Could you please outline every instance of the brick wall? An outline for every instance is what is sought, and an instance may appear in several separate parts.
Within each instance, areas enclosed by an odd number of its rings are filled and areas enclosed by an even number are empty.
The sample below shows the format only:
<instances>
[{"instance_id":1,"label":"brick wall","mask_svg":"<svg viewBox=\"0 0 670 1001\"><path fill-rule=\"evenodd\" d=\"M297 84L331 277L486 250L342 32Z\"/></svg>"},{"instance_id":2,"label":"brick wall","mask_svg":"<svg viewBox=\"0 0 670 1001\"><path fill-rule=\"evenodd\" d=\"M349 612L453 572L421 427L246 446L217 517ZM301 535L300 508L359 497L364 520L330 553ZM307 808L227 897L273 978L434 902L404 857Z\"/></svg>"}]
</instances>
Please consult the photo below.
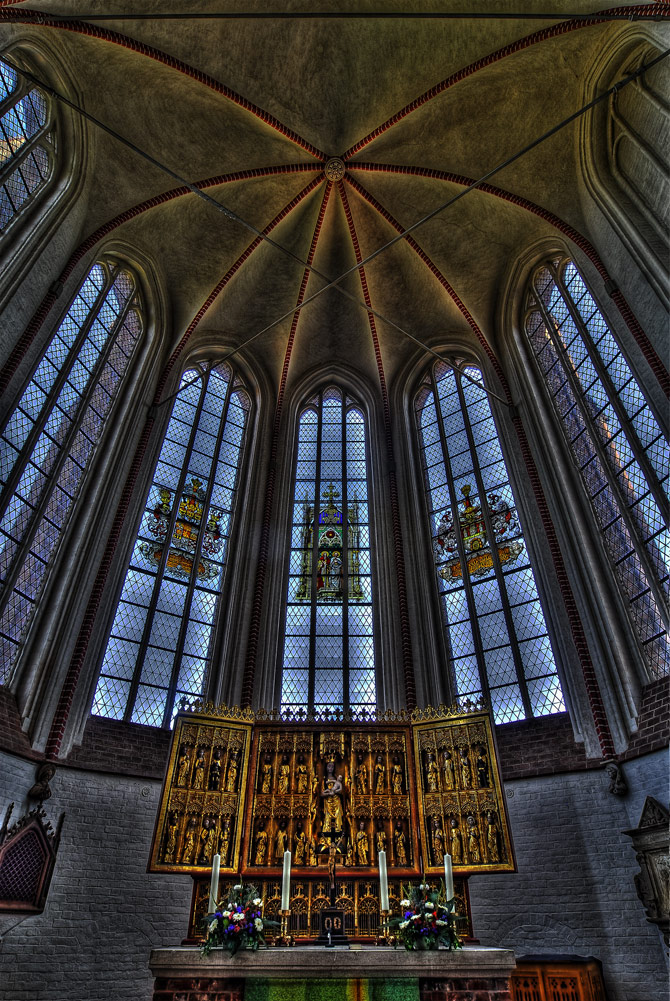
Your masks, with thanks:
<instances>
[{"instance_id":1,"label":"brick wall","mask_svg":"<svg viewBox=\"0 0 670 1001\"><path fill-rule=\"evenodd\" d=\"M97 771L103 771L126 775L143 776L163 780L171 738L171 732L154 727L122 722L91 716L87 723L82 745L74 748L68 757L67 764Z\"/></svg>"},{"instance_id":2,"label":"brick wall","mask_svg":"<svg viewBox=\"0 0 670 1001\"><path fill-rule=\"evenodd\" d=\"M652 683L645 689L640 712L638 718L638 729L631 739L628 749L622 757L622 760L630 760L642 754L668 746L670 739L670 687L667 677Z\"/></svg>"}]
</instances>

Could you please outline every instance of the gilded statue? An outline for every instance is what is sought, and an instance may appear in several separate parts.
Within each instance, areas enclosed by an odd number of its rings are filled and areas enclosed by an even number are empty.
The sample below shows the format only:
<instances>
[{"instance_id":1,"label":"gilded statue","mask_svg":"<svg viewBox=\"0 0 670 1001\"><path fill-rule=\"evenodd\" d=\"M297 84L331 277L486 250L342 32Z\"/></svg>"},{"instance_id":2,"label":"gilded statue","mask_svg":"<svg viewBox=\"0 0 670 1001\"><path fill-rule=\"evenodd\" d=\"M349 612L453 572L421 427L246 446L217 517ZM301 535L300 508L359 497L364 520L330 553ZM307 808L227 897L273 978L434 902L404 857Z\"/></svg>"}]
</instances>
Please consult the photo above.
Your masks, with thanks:
<instances>
[{"instance_id":1,"label":"gilded statue","mask_svg":"<svg viewBox=\"0 0 670 1001\"><path fill-rule=\"evenodd\" d=\"M272 774L272 760L270 754L266 754L261 770L261 793L265 794L269 794L271 790Z\"/></svg>"},{"instance_id":2,"label":"gilded statue","mask_svg":"<svg viewBox=\"0 0 670 1001\"><path fill-rule=\"evenodd\" d=\"M499 834L495 813L489 811L486 815L486 841L488 857L490 862L496 862L500 861Z\"/></svg>"},{"instance_id":3,"label":"gilded statue","mask_svg":"<svg viewBox=\"0 0 670 1001\"><path fill-rule=\"evenodd\" d=\"M280 824L275 837L274 848L274 859L276 864L283 864L284 854L287 849L288 835L286 828L288 823L284 820Z\"/></svg>"},{"instance_id":4,"label":"gilded statue","mask_svg":"<svg viewBox=\"0 0 670 1001\"><path fill-rule=\"evenodd\" d=\"M266 830L264 821L261 821L256 836L254 851L254 865L265 865L268 843L268 835Z\"/></svg>"},{"instance_id":5,"label":"gilded statue","mask_svg":"<svg viewBox=\"0 0 670 1001\"><path fill-rule=\"evenodd\" d=\"M407 854L405 833L404 833L401 822L397 822L394 834L394 843L396 862L399 865L407 865Z\"/></svg>"},{"instance_id":6,"label":"gilded statue","mask_svg":"<svg viewBox=\"0 0 670 1001\"><path fill-rule=\"evenodd\" d=\"M355 785L356 794L365 795L368 791L368 772L366 763L362 754L358 754L358 762L354 773Z\"/></svg>"},{"instance_id":7,"label":"gilded statue","mask_svg":"<svg viewBox=\"0 0 670 1001\"><path fill-rule=\"evenodd\" d=\"M354 865L354 845L352 840L348 839L346 854L345 865L349 867Z\"/></svg>"},{"instance_id":8,"label":"gilded statue","mask_svg":"<svg viewBox=\"0 0 670 1001\"><path fill-rule=\"evenodd\" d=\"M296 866L303 866L306 864L307 844L307 839L301 822L297 822L296 831L294 837L294 862Z\"/></svg>"},{"instance_id":9,"label":"gilded statue","mask_svg":"<svg viewBox=\"0 0 670 1001\"><path fill-rule=\"evenodd\" d=\"M238 751L232 751L231 754L228 769L226 784L226 792L233 793L236 791L238 771L239 766L238 761Z\"/></svg>"},{"instance_id":10,"label":"gilded statue","mask_svg":"<svg viewBox=\"0 0 670 1001\"><path fill-rule=\"evenodd\" d=\"M450 842L450 853L454 864L463 864L463 840L458 821L455 817L452 817L450 824L451 825Z\"/></svg>"},{"instance_id":11,"label":"gilded statue","mask_svg":"<svg viewBox=\"0 0 670 1001\"><path fill-rule=\"evenodd\" d=\"M196 758L193 770L192 787L195 790L200 790L204 788L205 762L205 754L204 749L199 748L196 753Z\"/></svg>"},{"instance_id":12,"label":"gilded statue","mask_svg":"<svg viewBox=\"0 0 670 1001\"><path fill-rule=\"evenodd\" d=\"M479 747L477 753L476 764L477 779L479 787L484 788L489 787L490 783L489 776L489 767L484 748Z\"/></svg>"},{"instance_id":13,"label":"gilded statue","mask_svg":"<svg viewBox=\"0 0 670 1001\"><path fill-rule=\"evenodd\" d=\"M296 790L298 794L302 795L307 793L308 787L308 777L309 779L308 767L305 761L304 755L300 754L296 768L296 780L297 786Z\"/></svg>"},{"instance_id":14,"label":"gilded statue","mask_svg":"<svg viewBox=\"0 0 670 1001\"><path fill-rule=\"evenodd\" d=\"M465 746L460 749L460 768L462 789L467 789L472 787L472 779L471 766L468 754L468 750Z\"/></svg>"},{"instance_id":15,"label":"gilded statue","mask_svg":"<svg viewBox=\"0 0 670 1001\"><path fill-rule=\"evenodd\" d=\"M219 789L221 777L221 752L219 748L216 748L213 753L212 760L210 766L208 780L208 791L218 791Z\"/></svg>"},{"instance_id":16,"label":"gilded statue","mask_svg":"<svg viewBox=\"0 0 670 1001\"><path fill-rule=\"evenodd\" d=\"M173 811L169 814L168 821L168 831L165 854L165 862L170 863L174 863L177 843L179 824L179 819L178 814Z\"/></svg>"},{"instance_id":17,"label":"gilded statue","mask_svg":"<svg viewBox=\"0 0 670 1001\"><path fill-rule=\"evenodd\" d=\"M439 767L435 759L435 754L431 752L428 757L428 761L426 767L426 776L427 788L429 792L434 793L438 792L439 776Z\"/></svg>"},{"instance_id":18,"label":"gilded statue","mask_svg":"<svg viewBox=\"0 0 670 1001\"><path fill-rule=\"evenodd\" d=\"M311 839L308 844L309 862L309 866L317 866L317 859L316 848L315 844L314 839Z\"/></svg>"},{"instance_id":19,"label":"gilded statue","mask_svg":"<svg viewBox=\"0 0 670 1001\"><path fill-rule=\"evenodd\" d=\"M199 864L211 864L214 852L214 846L216 841L217 829L215 818L207 817L203 821L200 837L200 849Z\"/></svg>"},{"instance_id":20,"label":"gilded statue","mask_svg":"<svg viewBox=\"0 0 670 1001\"><path fill-rule=\"evenodd\" d=\"M196 824L197 820L196 816L192 816L189 820L186 830L182 847L181 862L188 865L193 864L193 858L196 846Z\"/></svg>"},{"instance_id":21,"label":"gilded statue","mask_svg":"<svg viewBox=\"0 0 670 1001\"><path fill-rule=\"evenodd\" d=\"M359 824L359 829L356 835L356 856L358 865L368 865L368 860L369 842L367 833L365 830L365 825L362 820Z\"/></svg>"},{"instance_id":22,"label":"gilded statue","mask_svg":"<svg viewBox=\"0 0 670 1001\"><path fill-rule=\"evenodd\" d=\"M377 828L375 835L375 846L378 858L380 850L386 852L387 838L386 832L380 824Z\"/></svg>"},{"instance_id":23,"label":"gilded statue","mask_svg":"<svg viewBox=\"0 0 670 1001\"><path fill-rule=\"evenodd\" d=\"M395 795L401 795L403 791L403 770L398 757L394 755L391 770L391 783L392 793Z\"/></svg>"},{"instance_id":24,"label":"gilded statue","mask_svg":"<svg viewBox=\"0 0 670 1001\"><path fill-rule=\"evenodd\" d=\"M188 781L190 773L191 758L190 757L190 748L187 746L182 749L178 764L177 779L177 785L188 785Z\"/></svg>"},{"instance_id":25,"label":"gilded statue","mask_svg":"<svg viewBox=\"0 0 670 1001\"><path fill-rule=\"evenodd\" d=\"M479 831L477 827L476 821L473 815L467 815L467 849L470 862L476 863L481 861L480 845L479 838Z\"/></svg>"},{"instance_id":26,"label":"gilded statue","mask_svg":"<svg viewBox=\"0 0 670 1001\"><path fill-rule=\"evenodd\" d=\"M383 794L385 790L385 781L386 769L383 760L382 755L378 753L376 760L374 771L374 793L377 795Z\"/></svg>"},{"instance_id":27,"label":"gilded statue","mask_svg":"<svg viewBox=\"0 0 670 1001\"><path fill-rule=\"evenodd\" d=\"M288 794L289 790L290 772L290 765L288 755L284 754L279 768L278 783L277 790L279 794Z\"/></svg>"},{"instance_id":28,"label":"gilded statue","mask_svg":"<svg viewBox=\"0 0 670 1001\"><path fill-rule=\"evenodd\" d=\"M456 786L455 772L453 759L450 751L446 750L443 753L442 769L444 789L447 790L454 790Z\"/></svg>"},{"instance_id":29,"label":"gilded statue","mask_svg":"<svg viewBox=\"0 0 670 1001\"><path fill-rule=\"evenodd\" d=\"M433 863L435 865L442 864L445 853L445 846L444 833L439 816L434 816L432 820L431 841L432 845Z\"/></svg>"},{"instance_id":30,"label":"gilded statue","mask_svg":"<svg viewBox=\"0 0 670 1001\"><path fill-rule=\"evenodd\" d=\"M344 825L344 813L342 800L343 792L342 775L335 776L335 760L329 759L326 763L326 774L321 792L323 804L324 819L322 829L322 834L331 833L342 833Z\"/></svg>"},{"instance_id":31,"label":"gilded statue","mask_svg":"<svg viewBox=\"0 0 670 1001\"><path fill-rule=\"evenodd\" d=\"M226 866L230 849L231 833L231 822L228 817L224 822L221 835L219 852L221 859L221 865Z\"/></svg>"}]
</instances>

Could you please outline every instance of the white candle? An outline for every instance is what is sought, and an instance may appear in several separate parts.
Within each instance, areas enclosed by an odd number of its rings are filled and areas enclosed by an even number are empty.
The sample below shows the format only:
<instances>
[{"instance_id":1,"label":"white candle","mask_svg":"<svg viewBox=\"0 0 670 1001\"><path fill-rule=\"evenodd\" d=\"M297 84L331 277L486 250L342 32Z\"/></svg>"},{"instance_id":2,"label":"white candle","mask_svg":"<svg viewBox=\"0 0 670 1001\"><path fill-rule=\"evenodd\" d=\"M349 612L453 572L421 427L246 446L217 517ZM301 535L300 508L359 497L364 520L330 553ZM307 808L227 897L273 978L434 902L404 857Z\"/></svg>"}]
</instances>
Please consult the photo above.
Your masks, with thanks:
<instances>
[{"instance_id":1,"label":"white candle","mask_svg":"<svg viewBox=\"0 0 670 1001\"><path fill-rule=\"evenodd\" d=\"M378 851L379 868L380 890L380 895L381 911L389 911L389 903L388 882L387 871L386 854L384 850Z\"/></svg>"},{"instance_id":2,"label":"white candle","mask_svg":"<svg viewBox=\"0 0 670 1001\"><path fill-rule=\"evenodd\" d=\"M284 855L282 887L281 902L281 911L287 911L290 909L290 884L291 862L291 852L287 850Z\"/></svg>"},{"instance_id":3,"label":"white candle","mask_svg":"<svg viewBox=\"0 0 670 1001\"><path fill-rule=\"evenodd\" d=\"M208 907L208 912L211 913L216 912L217 904L220 865L220 854L214 854L210 883L210 891Z\"/></svg>"},{"instance_id":4,"label":"white candle","mask_svg":"<svg viewBox=\"0 0 670 1001\"><path fill-rule=\"evenodd\" d=\"M444 854L444 861L445 883L446 896L448 902L450 900L454 897L453 872L452 867L452 862L450 854Z\"/></svg>"}]
</instances>

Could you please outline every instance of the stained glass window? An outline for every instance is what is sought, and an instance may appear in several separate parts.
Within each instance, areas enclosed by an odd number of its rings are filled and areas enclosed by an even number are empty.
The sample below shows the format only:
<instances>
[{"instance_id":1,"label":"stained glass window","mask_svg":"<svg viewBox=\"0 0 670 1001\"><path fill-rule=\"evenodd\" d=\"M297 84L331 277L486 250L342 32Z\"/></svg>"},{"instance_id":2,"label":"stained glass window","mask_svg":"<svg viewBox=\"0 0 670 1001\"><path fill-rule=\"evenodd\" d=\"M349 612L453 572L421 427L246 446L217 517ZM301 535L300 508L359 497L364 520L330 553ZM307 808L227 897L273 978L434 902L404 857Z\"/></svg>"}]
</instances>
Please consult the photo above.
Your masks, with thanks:
<instances>
[{"instance_id":1,"label":"stained glass window","mask_svg":"<svg viewBox=\"0 0 670 1001\"><path fill-rule=\"evenodd\" d=\"M670 451L658 418L647 401L622 350L572 261L558 258L536 269L528 292L525 330L560 424L592 507L606 551L613 567L652 678L667 675L670 664L667 611L669 549L668 544L668 476L670 468Z\"/></svg>"},{"instance_id":2,"label":"stained glass window","mask_svg":"<svg viewBox=\"0 0 670 1001\"><path fill-rule=\"evenodd\" d=\"M249 397L227 363L206 369L192 368L183 373L149 492L104 655L92 709L93 714L155 726L169 726L182 698L191 699L202 693L210 664L213 632L226 563L230 530L250 408Z\"/></svg>"},{"instance_id":3,"label":"stained glass window","mask_svg":"<svg viewBox=\"0 0 670 1001\"><path fill-rule=\"evenodd\" d=\"M281 701L283 712L312 711L319 713L336 710L350 711L355 715L376 708L375 657L374 653L365 419L359 406L338 388L331 387L312 397L300 415L293 504L293 522L287 599Z\"/></svg>"},{"instance_id":4,"label":"stained glass window","mask_svg":"<svg viewBox=\"0 0 670 1001\"><path fill-rule=\"evenodd\" d=\"M422 385L415 404L440 601L447 642L452 685L460 703L482 699L491 705L497 724L563 711L565 707L536 583L487 394L481 386L483 374L473 366L465 367L465 377L438 361Z\"/></svg>"},{"instance_id":5,"label":"stained glass window","mask_svg":"<svg viewBox=\"0 0 670 1001\"><path fill-rule=\"evenodd\" d=\"M22 84L15 70L0 59L0 232L4 231L19 210L45 185L53 170L55 149L51 107L45 95L37 88L30 89Z\"/></svg>"},{"instance_id":6,"label":"stained glass window","mask_svg":"<svg viewBox=\"0 0 670 1001\"><path fill-rule=\"evenodd\" d=\"M116 394L142 330L141 304L133 275L114 261L102 260L93 266L55 333L35 373L22 394L0 437L0 574L3 586L0 602L0 681L6 682L27 630L49 567L90 460L102 433Z\"/></svg>"}]
</instances>

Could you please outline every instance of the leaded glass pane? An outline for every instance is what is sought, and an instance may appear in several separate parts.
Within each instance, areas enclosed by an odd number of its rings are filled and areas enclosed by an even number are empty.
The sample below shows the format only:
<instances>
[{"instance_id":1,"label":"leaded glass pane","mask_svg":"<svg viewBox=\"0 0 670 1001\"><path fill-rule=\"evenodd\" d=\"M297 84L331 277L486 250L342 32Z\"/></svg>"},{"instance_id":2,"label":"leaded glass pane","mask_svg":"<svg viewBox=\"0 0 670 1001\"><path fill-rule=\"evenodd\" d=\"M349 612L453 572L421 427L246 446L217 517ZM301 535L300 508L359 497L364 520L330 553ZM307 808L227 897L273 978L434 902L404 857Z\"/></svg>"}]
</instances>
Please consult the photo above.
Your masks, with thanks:
<instances>
[{"instance_id":1,"label":"leaded glass pane","mask_svg":"<svg viewBox=\"0 0 670 1001\"><path fill-rule=\"evenodd\" d=\"M652 677L659 677L668 672L670 646L657 625L666 622L664 608L669 566L668 553L662 533L668 517L667 481L670 458L669 445L625 357L572 260L537 269L525 328L563 430L581 473L582 479L601 530L603 543L620 583ZM646 627L651 620L657 624L650 632Z\"/></svg>"},{"instance_id":2,"label":"leaded glass pane","mask_svg":"<svg viewBox=\"0 0 670 1001\"><path fill-rule=\"evenodd\" d=\"M373 709L376 703L368 511L364 413L333 386L311 399L299 419L282 676L281 706L285 710Z\"/></svg>"},{"instance_id":3,"label":"leaded glass pane","mask_svg":"<svg viewBox=\"0 0 670 1001\"><path fill-rule=\"evenodd\" d=\"M213 630L224 573L231 521L236 501L239 469L243 454L250 402L240 383L232 390L233 372L225 365L202 372L196 369L184 371L158 459L103 662L92 711L96 715L113 715L117 702L108 697L110 677L117 675L109 653L118 659L122 648L132 668L131 683L124 693L123 718L149 725L170 725L181 697L191 698L202 693L210 665Z\"/></svg>"},{"instance_id":4,"label":"leaded glass pane","mask_svg":"<svg viewBox=\"0 0 670 1001\"><path fill-rule=\"evenodd\" d=\"M494 421L480 371L469 365L462 376L443 363L435 364L431 388L424 386L417 397L416 411L427 500L431 516L432 543L445 626L451 678L458 701L483 697L491 702L496 721L502 723L546 712L559 711L550 700L531 700L527 692L527 678L537 676L535 652L521 641L530 640L548 644L542 673L551 676L561 692L544 619ZM536 316L534 330L537 335L541 328Z\"/></svg>"},{"instance_id":5,"label":"leaded glass pane","mask_svg":"<svg viewBox=\"0 0 670 1001\"><path fill-rule=\"evenodd\" d=\"M134 278L111 263L95 263L54 335L32 379L24 391L0 438L5 462L2 467L0 505L0 563L6 587L1 604L4 631L13 648L0 667L0 681L6 681L20 649L73 502L79 493L90 458L104 430L104 423L142 327L137 323L129 350L116 359L113 386L108 377L111 366L110 358L124 318L117 305L136 295ZM98 391L106 380L109 390L101 398ZM16 602L9 599L13 588L20 595ZM114 303L114 309L104 311L107 304Z\"/></svg>"}]
</instances>

